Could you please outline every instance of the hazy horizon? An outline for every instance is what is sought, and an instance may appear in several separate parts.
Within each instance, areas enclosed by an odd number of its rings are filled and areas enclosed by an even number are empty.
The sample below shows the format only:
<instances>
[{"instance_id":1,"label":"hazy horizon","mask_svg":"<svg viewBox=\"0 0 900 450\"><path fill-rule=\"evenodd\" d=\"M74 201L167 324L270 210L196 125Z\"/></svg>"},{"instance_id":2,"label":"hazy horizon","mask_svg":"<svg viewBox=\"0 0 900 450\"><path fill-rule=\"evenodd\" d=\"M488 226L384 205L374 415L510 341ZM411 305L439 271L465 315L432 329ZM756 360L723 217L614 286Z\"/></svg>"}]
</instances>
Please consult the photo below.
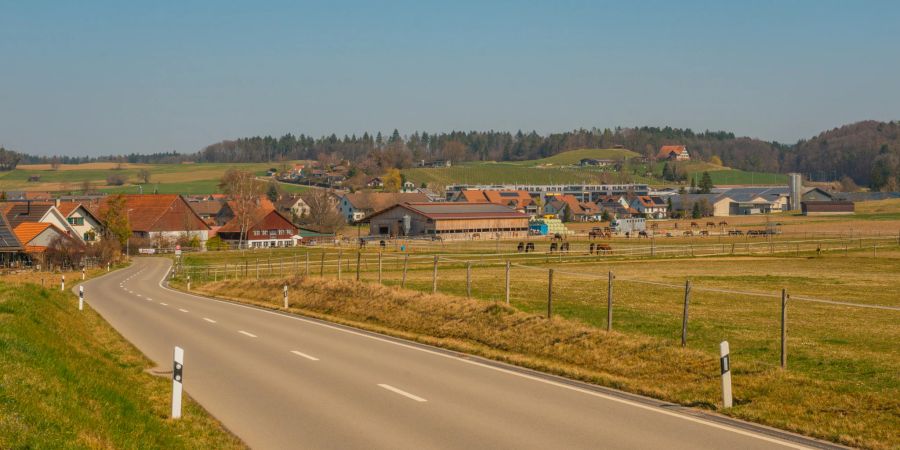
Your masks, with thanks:
<instances>
[{"instance_id":1,"label":"hazy horizon","mask_svg":"<svg viewBox=\"0 0 900 450\"><path fill-rule=\"evenodd\" d=\"M173 151L191 153L217 141L255 135L307 134L311 136L424 131L487 130L553 132L595 127L663 126L730 131L738 135L789 143L853 121L900 119L900 65L894 44L900 41L900 4L880 1L849 3L835 1L759 2L737 5L700 2L620 4L612 2L546 2L525 5L512 2L393 2L390 7L353 1L298 5L293 2L223 3L200 0L133 5L105 2L42 4L19 2L0 6L0 146L37 155L96 155Z\"/></svg>"}]
</instances>

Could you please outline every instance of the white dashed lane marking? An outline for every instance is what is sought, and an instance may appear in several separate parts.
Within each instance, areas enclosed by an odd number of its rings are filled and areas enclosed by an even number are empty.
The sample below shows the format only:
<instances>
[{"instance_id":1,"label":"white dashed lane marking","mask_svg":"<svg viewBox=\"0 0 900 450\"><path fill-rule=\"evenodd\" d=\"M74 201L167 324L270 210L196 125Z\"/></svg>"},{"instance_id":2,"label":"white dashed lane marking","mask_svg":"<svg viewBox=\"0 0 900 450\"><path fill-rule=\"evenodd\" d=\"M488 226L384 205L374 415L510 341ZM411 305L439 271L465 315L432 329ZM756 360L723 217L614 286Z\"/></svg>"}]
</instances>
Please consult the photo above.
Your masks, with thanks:
<instances>
[{"instance_id":1,"label":"white dashed lane marking","mask_svg":"<svg viewBox=\"0 0 900 450\"><path fill-rule=\"evenodd\" d=\"M238 332L244 335L252 338L256 338L257 336L253 334L242 330L238 330Z\"/></svg>"},{"instance_id":2,"label":"white dashed lane marking","mask_svg":"<svg viewBox=\"0 0 900 450\"><path fill-rule=\"evenodd\" d=\"M310 355L294 350L290 352L298 356L314 361L318 361L319 359Z\"/></svg>"},{"instance_id":3,"label":"white dashed lane marking","mask_svg":"<svg viewBox=\"0 0 900 450\"><path fill-rule=\"evenodd\" d=\"M414 395L392 386L385 384L378 384L378 386L382 388L413 400L419 402L426 402L427 400L421 397Z\"/></svg>"}]
</instances>

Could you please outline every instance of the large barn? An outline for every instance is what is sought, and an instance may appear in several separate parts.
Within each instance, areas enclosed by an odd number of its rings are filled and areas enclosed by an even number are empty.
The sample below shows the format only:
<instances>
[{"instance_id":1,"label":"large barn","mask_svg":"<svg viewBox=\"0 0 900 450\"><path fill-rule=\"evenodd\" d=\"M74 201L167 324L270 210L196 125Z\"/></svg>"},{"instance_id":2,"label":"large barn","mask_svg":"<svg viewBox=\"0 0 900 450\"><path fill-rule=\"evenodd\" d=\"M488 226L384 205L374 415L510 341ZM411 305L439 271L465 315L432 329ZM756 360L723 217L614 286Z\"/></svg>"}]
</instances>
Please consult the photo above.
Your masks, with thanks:
<instances>
[{"instance_id":1,"label":"large barn","mask_svg":"<svg viewBox=\"0 0 900 450\"><path fill-rule=\"evenodd\" d=\"M527 235L529 216L502 205L488 203L438 202L432 203L401 203L370 215L366 220L370 225L370 236L389 237L410 236L430 236L451 239L473 238L476 234L485 238L494 237L498 234L502 237L521 237Z\"/></svg>"}]
</instances>

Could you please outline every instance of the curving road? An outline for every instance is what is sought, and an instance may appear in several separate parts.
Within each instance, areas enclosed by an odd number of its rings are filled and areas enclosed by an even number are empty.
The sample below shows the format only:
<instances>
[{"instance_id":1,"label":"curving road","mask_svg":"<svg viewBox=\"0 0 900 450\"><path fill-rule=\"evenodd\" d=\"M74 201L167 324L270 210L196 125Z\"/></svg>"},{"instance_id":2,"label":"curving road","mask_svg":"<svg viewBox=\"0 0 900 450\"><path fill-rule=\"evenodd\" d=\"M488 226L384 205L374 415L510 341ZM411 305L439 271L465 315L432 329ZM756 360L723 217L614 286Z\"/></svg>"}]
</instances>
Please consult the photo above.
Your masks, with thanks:
<instances>
[{"instance_id":1,"label":"curving road","mask_svg":"<svg viewBox=\"0 0 900 450\"><path fill-rule=\"evenodd\" d=\"M166 258L137 258L132 267L84 282L86 302L159 366L170 369L174 345L185 349L184 389L252 448L338 448L342 449L511 448L634 448L696 449L701 448L787 448L829 447L822 442L611 390L320 321L174 291L161 284L171 265Z\"/></svg>"}]
</instances>

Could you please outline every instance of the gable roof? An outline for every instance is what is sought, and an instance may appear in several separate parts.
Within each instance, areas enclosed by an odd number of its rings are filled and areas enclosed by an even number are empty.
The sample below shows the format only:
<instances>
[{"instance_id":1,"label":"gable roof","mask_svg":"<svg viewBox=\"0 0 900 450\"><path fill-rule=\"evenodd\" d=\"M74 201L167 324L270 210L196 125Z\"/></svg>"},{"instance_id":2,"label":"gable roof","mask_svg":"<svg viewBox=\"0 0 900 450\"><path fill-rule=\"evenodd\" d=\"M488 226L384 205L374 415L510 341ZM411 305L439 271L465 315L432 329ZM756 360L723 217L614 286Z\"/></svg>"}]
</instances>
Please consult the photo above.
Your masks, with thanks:
<instances>
[{"instance_id":1,"label":"gable roof","mask_svg":"<svg viewBox=\"0 0 900 450\"><path fill-rule=\"evenodd\" d=\"M85 212L98 223L100 222L99 217L98 218L96 212L87 207L83 204L78 202L58 202L56 207L64 217L68 218L69 216L80 208L81 210Z\"/></svg>"},{"instance_id":2,"label":"gable roof","mask_svg":"<svg viewBox=\"0 0 900 450\"><path fill-rule=\"evenodd\" d=\"M132 230L138 232L179 231L208 230L209 226L205 223L180 195L176 194L124 194L126 208L128 212L128 219ZM109 196L102 200L100 206L101 215L105 213L109 200L115 196Z\"/></svg>"},{"instance_id":3,"label":"gable roof","mask_svg":"<svg viewBox=\"0 0 900 450\"><path fill-rule=\"evenodd\" d=\"M425 194L417 192L411 193L395 193L373 192L358 192L354 193L347 193L344 197L350 204L355 209L366 211L379 211L400 203L411 203L428 202L428 198Z\"/></svg>"},{"instance_id":4,"label":"gable roof","mask_svg":"<svg viewBox=\"0 0 900 450\"><path fill-rule=\"evenodd\" d=\"M189 205L198 215L203 216L203 215L214 216L222 209L224 202L219 200L201 200L199 201L192 201L188 202Z\"/></svg>"},{"instance_id":5,"label":"gable roof","mask_svg":"<svg viewBox=\"0 0 900 450\"><path fill-rule=\"evenodd\" d=\"M519 190L464 190L460 192L460 198L469 203L492 203L511 207L517 209L522 209L533 203L533 199L527 191Z\"/></svg>"},{"instance_id":6,"label":"gable roof","mask_svg":"<svg viewBox=\"0 0 900 450\"><path fill-rule=\"evenodd\" d=\"M25 222L15 227L14 232L18 240L27 246L27 244L47 229L52 227L62 234L65 234L50 223L34 222Z\"/></svg>"},{"instance_id":7,"label":"gable roof","mask_svg":"<svg viewBox=\"0 0 900 450\"><path fill-rule=\"evenodd\" d=\"M25 222L39 222L54 205L42 202L21 202L15 203L8 207L5 214L11 226L14 228Z\"/></svg>"},{"instance_id":8,"label":"gable roof","mask_svg":"<svg viewBox=\"0 0 900 450\"><path fill-rule=\"evenodd\" d=\"M254 227L265 220L271 215L274 214L293 226L290 220L285 217L279 212L273 208L269 208L262 206L256 208L251 214L248 225L248 229ZM238 217L234 217L228 222L217 230L217 233L224 233L241 232L241 225Z\"/></svg>"},{"instance_id":9,"label":"gable roof","mask_svg":"<svg viewBox=\"0 0 900 450\"><path fill-rule=\"evenodd\" d=\"M671 154L680 155L686 151L686 146L682 145L665 145L660 148L657 158L664 159L669 158Z\"/></svg>"},{"instance_id":10,"label":"gable roof","mask_svg":"<svg viewBox=\"0 0 900 450\"><path fill-rule=\"evenodd\" d=\"M433 220L464 219L489 219L494 218L511 219L528 219L530 216L505 206L491 203L444 202L423 202L419 203L403 203L395 205L370 215L365 221L395 208L403 208L419 214Z\"/></svg>"}]
</instances>

